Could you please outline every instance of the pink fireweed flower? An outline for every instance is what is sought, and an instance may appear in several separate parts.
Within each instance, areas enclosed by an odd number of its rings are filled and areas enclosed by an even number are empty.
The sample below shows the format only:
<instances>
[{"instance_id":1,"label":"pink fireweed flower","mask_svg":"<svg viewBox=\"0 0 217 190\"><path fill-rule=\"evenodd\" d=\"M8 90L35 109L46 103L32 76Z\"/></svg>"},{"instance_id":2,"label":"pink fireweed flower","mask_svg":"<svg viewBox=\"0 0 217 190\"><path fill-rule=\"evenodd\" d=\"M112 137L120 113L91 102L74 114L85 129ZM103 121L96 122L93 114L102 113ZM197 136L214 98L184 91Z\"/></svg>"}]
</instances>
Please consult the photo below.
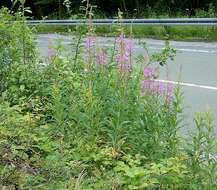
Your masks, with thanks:
<instances>
[{"instance_id":1,"label":"pink fireweed flower","mask_svg":"<svg viewBox=\"0 0 217 190\"><path fill-rule=\"evenodd\" d=\"M104 50L99 51L96 56L96 60L98 65L106 65L108 62L108 56L106 50L102 49Z\"/></svg>"},{"instance_id":2,"label":"pink fireweed flower","mask_svg":"<svg viewBox=\"0 0 217 190\"><path fill-rule=\"evenodd\" d=\"M121 33L117 40L118 46L118 52L116 56L116 60L118 64L118 67L120 71L128 72L132 70L132 57L134 46L133 42L131 40L127 40L125 37L124 33Z\"/></svg>"},{"instance_id":3,"label":"pink fireweed flower","mask_svg":"<svg viewBox=\"0 0 217 190\"><path fill-rule=\"evenodd\" d=\"M154 81L152 80L144 80L142 84L142 92L150 92L152 88Z\"/></svg>"},{"instance_id":4,"label":"pink fireweed flower","mask_svg":"<svg viewBox=\"0 0 217 190\"><path fill-rule=\"evenodd\" d=\"M157 95L163 95L165 93L165 89L166 89L163 83L162 82L154 81L153 85L151 87L151 91Z\"/></svg>"},{"instance_id":5,"label":"pink fireweed flower","mask_svg":"<svg viewBox=\"0 0 217 190\"><path fill-rule=\"evenodd\" d=\"M145 78L151 78L155 76L155 72L153 68L147 67L145 68L143 73Z\"/></svg>"},{"instance_id":6,"label":"pink fireweed flower","mask_svg":"<svg viewBox=\"0 0 217 190\"><path fill-rule=\"evenodd\" d=\"M130 64L125 64L127 63L123 64L118 64L118 69L123 72L127 72L132 70L132 65Z\"/></svg>"},{"instance_id":7,"label":"pink fireweed flower","mask_svg":"<svg viewBox=\"0 0 217 190\"><path fill-rule=\"evenodd\" d=\"M131 40L126 40L126 50L128 53L132 55L132 54L134 50L134 46L135 48L133 41Z\"/></svg>"},{"instance_id":8,"label":"pink fireweed flower","mask_svg":"<svg viewBox=\"0 0 217 190\"><path fill-rule=\"evenodd\" d=\"M120 54L116 56L116 60L119 64L123 64L127 62L128 62L129 58L128 55L124 54L125 55L120 55Z\"/></svg>"},{"instance_id":9,"label":"pink fireweed flower","mask_svg":"<svg viewBox=\"0 0 217 190\"><path fill-rule=\"evenodd\" d=\"M157 87L157 91L159 94L163 94L164 93L166 88L165 89L165 85L161 82L158 82Z\"/></svg>"},{"instance_id":10,"label":"pink fireweed flower","mask_svg":"<svg viewBox=\"0 0 217 190\"><path fill-rule=\"evenodd\" d=\"M85 41L84 47L85 47L87 54L88 55L84 57L86 57L87 64L88 62L87 67L88 67L90 66L93 60L95 52L94 53L95 38L91 36L88 36Z\"/></svg>"},{"instance_id":11,"label":"pink fireweed flower","mask_svg":"<svg viewBox=\"0 0 217 190\"><path fill-rule=\"evenodd\" d=\"M173 84L168 83L170 84L167 85L166 92L166 99L167 103L170 103L172 100L174 88Z\"/></svg>"},{"instance_id":12,"label":"pink fireweed flower","mask_svg":"<svg viewBox=\"0 0 217 190\"><path fill-rule=\"evenodd\" d=\"M128 55L129 57L129 55L127 51L126 50L126 42L125 35L122 33L121 33L117 40L118 46L118 53L116 57L116 62L117 60L118 64L122 64L126 63L129 59Z\"/></svg>"},{"instance_id":13,"label":"pink fireweed flower","mask_svg":"<svg viewBox=\"0 0 217 190\"><path fill-rule=\"evenodd\" d=\"M126 43L126 50L129 55L129 64L133 65L132 64L133 60L133 56L134 48L135 47L133 41L131 40L127 40Z\"/></svg>"},{"instance_id":14,"label":"pink fireweed flower","mask_svg":"<svg viewBox=\"0 0 217 190\"><path fill-rule=\"evenodd\" d=\"M144 80L143 83L142 87L142 91L145 92L145 91L151 93L158 94L156 95L164 94L165 90L165 87L163 83L152 80Z\"/></svg>"},{"instance_id":15,"label":"pink fireweed flower","mask_svg":"<svg viewBox=\"0 0 217 190\"><path fill-rule=\"evenodd\" d=\"M125 36L123 32L121 32L121 33L117 40L118 43L121 43L125 41Z\"/></svg>"},{"instance_id":16,"label":"pink fireweed flower","mask_svg":"<svg viewBox=\"0 0 217 190\"><path fill-rule=\"evenodd\" d=\"M174 87L172 84L167 84L166 86L163 82L154 80L155 74L154 69L147 67L144 70L144 76L145 80L142 83L142 93L151 95L156 96L159 98L163 98L165 100L166 104L170 104L171 100L172 102Z\"/></svg>"},{"instance_id":17,"label":"pink fireweed flower","mask_svg":"<svg viewBox=\"0 0 217 190\"><path fill-rule=\"evenodd\" d=\"M85 41L85 45L84 46L86 50L90 51L90 49L94 46L95 40L95 38L91 36L88 36Z\"/></svg>"}]
</instances>

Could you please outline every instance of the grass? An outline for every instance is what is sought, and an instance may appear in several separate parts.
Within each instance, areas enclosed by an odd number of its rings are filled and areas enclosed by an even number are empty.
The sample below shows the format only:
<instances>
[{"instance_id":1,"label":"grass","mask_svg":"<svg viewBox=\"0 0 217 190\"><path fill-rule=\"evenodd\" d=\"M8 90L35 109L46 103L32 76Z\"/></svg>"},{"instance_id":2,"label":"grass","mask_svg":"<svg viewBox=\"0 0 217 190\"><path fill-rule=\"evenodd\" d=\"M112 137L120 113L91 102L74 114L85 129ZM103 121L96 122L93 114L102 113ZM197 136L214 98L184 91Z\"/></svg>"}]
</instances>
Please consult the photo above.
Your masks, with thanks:
<instances>
[{"instance_id":1,"label":"grass","mask_svg":"<svg viewBox=\"0 0 217 190\"><path fill-rule=\"evenodd\" d=\"M182 41L217 41L217 27L215 26L170 26L166 27L162 26L125 26L124 28L126 35L130 35L131 31L132 31L134 37L137 38L147 38L164 39L168 39ZM76 27L58 26L38 26L37 29L38 33L67 33L70 31L75 31ZM115 36L116 34L116 27L114 26L110 27L106 26L97 26L95 29L96 34L100 36Z\"/></svg>"}]
</instances>

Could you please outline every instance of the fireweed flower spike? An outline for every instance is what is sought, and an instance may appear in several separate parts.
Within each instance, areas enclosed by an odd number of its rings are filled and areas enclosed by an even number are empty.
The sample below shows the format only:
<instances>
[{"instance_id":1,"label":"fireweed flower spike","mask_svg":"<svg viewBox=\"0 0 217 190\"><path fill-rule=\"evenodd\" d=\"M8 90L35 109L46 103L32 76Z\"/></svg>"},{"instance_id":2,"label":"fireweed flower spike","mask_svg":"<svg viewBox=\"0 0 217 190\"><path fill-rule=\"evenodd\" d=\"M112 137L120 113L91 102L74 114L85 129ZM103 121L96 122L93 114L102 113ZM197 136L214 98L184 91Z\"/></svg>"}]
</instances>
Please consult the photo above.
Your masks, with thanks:
<instances>
[{"instance_id":1,"label":"fireweed flower spike","mask_svg":"<svg viewBox=\"0 0 217 190\"><path fill-rule=\"evenodd\" d=\"M173 84L168 83L170 84L167 85L166 92L166 102L169 103L172 101L173 94L174 88Z\"/></svg>"},{"instance_id":2,"label":"fireweed flower spike","mask_svg":"<svg viewBox=\"0 0 217 190\"><path fill-rule=\"evenodd\" d=\"M163 94L165 91L165 87L163 83L162 82L158 82L157 89L159 90L157 90L159 94Z\"/></svg>"},{"instance_id":3,"label":"fireweed flower spike","mask_svg":"<svg viewBox=\"0 0 217 190\"><path fill-rule=\"evenodd\" d=\"M143 81L142 88L142 92L145 93L145 92L152 93L154 91L155 87L155 82L153 81L154 71L152 68L147 67L145 68L144 69L143 73L145 80Z\"/></svg>"},{"instance_id":4,"label":"fireweed flower spike","mask_svg":"<svg viewBox=\"0 0 217 190\"><path fill-rule=\"evenodd\" d=\"M157 81L154 80L155 74L155 70L153 68L147 67L144 70L144 77L145 79L142 84L142 92L145 93L150 93L154 95L160 96L161 95L166 96L166 101L169 102L170 102L173 94L173 86L165 86L164 83Z\"/></svg>"},{"instance_id":5,"label":"fireweed flower spike","mask_svg":"<svg viewBox=\"0 0 217 190\"><path fill-rule=\"evenodd\" d=\"M95 38L92 36L88 36L85 41L84 47L87 53L87 60L88 68L92 62L92 60L94 56L94 50L93 48L95 44Z\"/></svg>"},{"instance_id":6,"label":"fireweed flower spike","mask_svg":"<svg viewBox=\"0 0 217 190\"><path fill-rule=\"evenodd\" d=\"M129 56L129 64L132 65L132 61L134 48L134 44L132 40L127 40L126 43L126 51L128 52Z\"/></svg>"},{"instance_id":7,"label":"fireweed flower spike","mask_svg":"<svg viewBox=\"0 0 217 190\"><path fill-rule=\"evenodd\" d=\"M108 62L108 57L107 53L105 49L103 49L99 51L96 56L96 60L98 65L105 66Z\"/></svg>"},{"instance_id":8,"label":"fireweed flower spike","mask_svg":"<svg viewBox=\"0 0 217 190\"><path fill-rule=\"evenodd\" d=\"M118 64L118 69L122 72L130 72L132 69L132 57L134 46L132 41L126 39L124 33L122 32L118 38L117 40L118 48L118 52L116 58L116 60Z\"/></svg>"},{"instance_id":9,"label":"fireweed flower spike","mask_svg":"<svg viewBox=\"0 0 217 190\"><path fill-rule=\"evenodd\" d=\"M154 69L149 67L147 67L144 69L144 73L143 73L145 78L153 78L155 75Z\"/></svg>"},{"instance_id":10,"label":"fireweed flower spike","mask_svg":"<svg viewBox=\"0 0 217 190\"><path fill-rule=\"evenodd\" d=\"M88 36L85 41L85 45L84 45L86 50L89 51L91 50L94 45L95 41L94 37L90 36Z\"/></svg>"},{"instance_id":11,"label":"fireweed flower spike","mask_svg":"<svg viewBox=\"0 0 217 190\"><path fill-rule=\"evenodd\" d=\"M163 83L161 82L157 82L153 80L147 79L149 80L144 80L142 84L142 92L144 93L146 92L157 95L163 95L166 89Z\"/></svg>"},{"instance_id":12,"label":"fireweed flower spike","mask_svg":"<svg viewBox=\"0 0 217 190\"><path fill-rule=\"evenodd\" d=\"M164 94L166 89L164 84L161 82L155 82L155 83L154 87L153 92L158 95L163 95Z\"/></svg>"},{"instance_id":13,"label":"fireweed flower spike","mask_svg":"<svg viewBox=\"0 0 217 190\"><path fill-rule=\"evenodd\" d=\"M152 88L154 81L152 80L144 80L142 84L142 92L146 92L150 91L151 87Z\"/></svg>"}]
</instances>

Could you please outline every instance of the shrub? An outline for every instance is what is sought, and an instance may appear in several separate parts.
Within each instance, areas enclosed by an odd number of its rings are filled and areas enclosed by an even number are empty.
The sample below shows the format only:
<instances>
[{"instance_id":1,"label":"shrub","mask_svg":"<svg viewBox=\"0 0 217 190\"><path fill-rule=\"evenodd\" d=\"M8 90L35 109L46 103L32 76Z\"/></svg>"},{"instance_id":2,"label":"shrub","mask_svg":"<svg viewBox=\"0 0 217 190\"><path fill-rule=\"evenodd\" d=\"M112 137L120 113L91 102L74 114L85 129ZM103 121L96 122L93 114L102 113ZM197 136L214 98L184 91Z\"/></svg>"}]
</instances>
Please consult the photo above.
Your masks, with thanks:
<instances>
[{"instance_id":1,"label":"shrub","mask_svg":"<svg viewBox=\"0 0 217 190\"><path fill-rule=\"evenodd\" d=\"M0 91L1 93L6 92L5 97L7 97L12 102L17 103L17 101L21 95L20 93L31 95L27 91L32 92L32 86L31 82L33 82L33 77L31 80L29 75L34 76L33 72L35 68L35 59L36 53L31 30L27 27L19 13L15 13L13 17L6 8L0 9L0 20L1 22L0 27L0 31L1 39L0 44L1 48L0 53L0 68L1 66L0 75ZM6 93L8 90L11 93ZM13 97L11 97L13 93Z\"/></svg>"}]
</instances>

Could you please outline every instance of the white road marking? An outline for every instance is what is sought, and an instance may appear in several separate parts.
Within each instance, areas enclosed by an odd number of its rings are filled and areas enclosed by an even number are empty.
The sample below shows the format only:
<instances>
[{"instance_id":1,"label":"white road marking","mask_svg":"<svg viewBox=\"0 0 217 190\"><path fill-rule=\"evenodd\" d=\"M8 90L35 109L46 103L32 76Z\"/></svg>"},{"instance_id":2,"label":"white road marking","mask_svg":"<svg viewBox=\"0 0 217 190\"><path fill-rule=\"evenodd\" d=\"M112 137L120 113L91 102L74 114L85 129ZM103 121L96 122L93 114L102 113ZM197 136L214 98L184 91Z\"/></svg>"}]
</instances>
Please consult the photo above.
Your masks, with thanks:
<instances>
[{"instance_id":1,"label":"white road marking","mask_svg":"<svg viewBox=\"0 0 217 190\"><path fill-rule=\"evenodd\" d=\"M200 85L196 84L189 83L179 82L167 80L156 79L155 81L166 83L178 85L191 87L200 88L204 89L213 90L217 91L217 87L213 86Z\"/></svg>"},{"instance_id":2,"label":"white road marking","mask_svg":"<svg viewBox=\"0 0 217 190\"><path fill-rule=\"evenodd\" d=\"M203 48L211 48L215 49L217 48L217 44L216 42L212 43L214 42L207 43L201 42L187 42L171 41L171 40L169 41L171 46L175 46L176 47L180 46L184 47L188 47ZM164 46L165 44L165 42L163 41L157 41L145 40L144 42L151 45L158 46Z\"/></svg>"},{"instance_id":3,"label":"white road marking","mask_svg":"<svg viewBox=\"0 0 217 190\"><path fill-rule=\"evenodd\" d=\"M189 52L204 53L217 53L217 51L213 50L206 50L192 49L182 48L178 48L174 47L175 50L183 52ZM162 50L163 48L164 47L159 47L149 46L148 49L158 50Z\"/></svg>"}]
</instances>

